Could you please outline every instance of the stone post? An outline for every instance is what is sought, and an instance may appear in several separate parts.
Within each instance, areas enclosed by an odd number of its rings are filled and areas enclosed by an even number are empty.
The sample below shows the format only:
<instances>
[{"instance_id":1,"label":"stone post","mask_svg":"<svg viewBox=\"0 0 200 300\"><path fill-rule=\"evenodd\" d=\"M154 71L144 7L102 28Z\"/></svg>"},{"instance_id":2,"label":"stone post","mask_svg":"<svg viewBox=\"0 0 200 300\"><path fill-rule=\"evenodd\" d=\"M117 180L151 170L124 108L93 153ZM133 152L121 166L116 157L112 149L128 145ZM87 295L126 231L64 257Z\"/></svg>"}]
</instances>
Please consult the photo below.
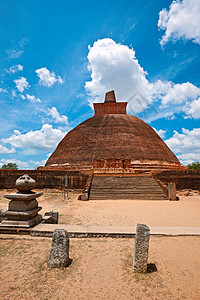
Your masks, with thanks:
<instances>
[{"instance_id":1,"label":"stone post","mask_svg":"<svg viewBox=\"0 0 200 300\"><path fill-rule=\"evenodd\" d=\"M53 268L60 267L65 267L68 265L69 261L69 236L67 231L63 229L55 229L53 235L52 241L52 245L49 256L48 261L48 266Z\"/></svg>"},{"instance_id":2,"label":"stone post","mask_svg":"<svg viewBox=\"0 0 200 300\"><path fill-rule=\"evenodd\" d=\"M134 256L134 262L133 266L134 272L140 273L147 272L147 263L149 246L150 230L148 226L143 224L137 224L136 231L135 243Z\"/></svg>"},{"instance_id":3,"label":"stone post","mask_svg":"<svg viewBox=\"0 0 200 300\"><path fill-rule=\"evenodd\" d=\"M176 200L176 184L174 183L168 183L168 196L169 200L173 201Z\"/></svg>"}]
</instances>

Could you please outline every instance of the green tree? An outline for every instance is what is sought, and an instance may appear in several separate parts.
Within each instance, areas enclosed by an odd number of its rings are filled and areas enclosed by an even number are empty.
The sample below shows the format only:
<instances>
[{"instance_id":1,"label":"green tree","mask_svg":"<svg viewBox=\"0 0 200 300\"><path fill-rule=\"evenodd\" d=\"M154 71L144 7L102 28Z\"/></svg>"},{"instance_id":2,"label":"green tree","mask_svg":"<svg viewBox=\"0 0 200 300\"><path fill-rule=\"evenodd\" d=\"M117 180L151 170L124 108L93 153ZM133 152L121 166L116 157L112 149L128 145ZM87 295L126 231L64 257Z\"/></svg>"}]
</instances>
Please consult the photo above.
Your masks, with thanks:
<instances>
[{"instance_id":1,"label":"green tree","mask_svg":"<svg viewBox=\"0 0 200 300\"><path fill-rule=\"evenodd\" d=\"M2 169L13 169L18 170L18 165L15 163L6 163L8 164L4 164L2 167Z\"/></svg>"},{"instance_id":2,"label":"green tree","mask_svg":"<svg viewBox=\"0 0 200 300\"><path fill-rule=\"evenodd\" d=\"M192 164L188 164L187 167L192 170L200 170L200 162L193 162Z\"/></svg>"}]
</instances>

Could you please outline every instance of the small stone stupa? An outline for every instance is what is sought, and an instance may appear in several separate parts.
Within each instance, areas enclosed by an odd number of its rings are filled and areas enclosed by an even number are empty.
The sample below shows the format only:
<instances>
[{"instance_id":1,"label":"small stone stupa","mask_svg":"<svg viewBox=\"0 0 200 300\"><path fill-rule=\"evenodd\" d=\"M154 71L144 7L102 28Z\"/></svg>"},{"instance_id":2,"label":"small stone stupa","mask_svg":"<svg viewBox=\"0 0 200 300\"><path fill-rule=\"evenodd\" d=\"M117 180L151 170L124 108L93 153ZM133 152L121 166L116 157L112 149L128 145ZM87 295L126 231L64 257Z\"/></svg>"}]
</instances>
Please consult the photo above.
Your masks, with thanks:
<instances>
[{"instance_id":1,"label":"small stone stupa","mask_svg":"<svg viewBox=\"0 0 200 300\"><path fill-rule=\"evenodd\" d=\"M38 201L35 199L39 197L44 194L41 192L33 192L32 190L35 186L35 180L30 177L29 175L25 174L17 179L15 184L18 192L10 194L5 194L4 197L10 200L8 205L8 209L5 213L6 218L0 223L0 227L13 227L28 228L34 226L42 221L42 216L38 212L43 208L38 206Z\"/></svg>"}]
</instances>

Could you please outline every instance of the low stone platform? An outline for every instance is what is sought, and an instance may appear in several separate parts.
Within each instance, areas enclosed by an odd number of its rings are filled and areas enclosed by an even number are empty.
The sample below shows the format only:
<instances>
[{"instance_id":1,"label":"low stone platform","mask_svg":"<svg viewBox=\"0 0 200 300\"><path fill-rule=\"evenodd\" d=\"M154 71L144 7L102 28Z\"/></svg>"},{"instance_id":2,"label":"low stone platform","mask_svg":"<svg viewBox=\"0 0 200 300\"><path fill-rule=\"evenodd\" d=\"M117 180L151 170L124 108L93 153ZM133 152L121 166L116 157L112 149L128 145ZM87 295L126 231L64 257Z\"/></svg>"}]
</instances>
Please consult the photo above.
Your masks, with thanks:
<instances>
[{"instance_id":1,"label":"low stone platform","mask_svg":"<svg viewBox=\"0 0 200 300\"><path fill-rule=\"evenodd\" d=\"M64 229L68 231L70 237L79 238L96 238L100 237L123 238L130 238L135 236L136 232L136 227L134 226L120 227L122 226L105 226L107 227L99 226L91 226L77 225L55 224L39 224L33 228L29 229L0 228L0 233L9 234L23 234L30 235L36 237L52 237L53 233L55 229ZM200 236L200 227L159 227L152 226L150 229L150 235L153 236L163 237L164 236Z\"/></svg>"}]
</instances>

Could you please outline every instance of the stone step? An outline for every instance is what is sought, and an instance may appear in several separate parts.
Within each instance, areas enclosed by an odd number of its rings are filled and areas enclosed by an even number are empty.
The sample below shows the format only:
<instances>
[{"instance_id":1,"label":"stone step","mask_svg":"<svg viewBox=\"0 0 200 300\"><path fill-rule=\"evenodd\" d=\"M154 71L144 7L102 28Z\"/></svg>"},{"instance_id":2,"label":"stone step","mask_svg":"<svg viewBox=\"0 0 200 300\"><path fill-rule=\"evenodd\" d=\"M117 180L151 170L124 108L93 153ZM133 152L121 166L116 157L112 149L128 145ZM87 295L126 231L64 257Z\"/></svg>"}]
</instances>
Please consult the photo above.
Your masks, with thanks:
<instances>
[{"instance_id":1,"label":"stone step","mask_svg":"<svg viewBox=\"0 0 200 300\"><path fill-rule=\"evenodd\" d=\"M123 194L117 193L109 193L95 194L91 193L90 196L91 197L103 197L112 196L114 195L122 197L123 195L137 197L137 196L150 197L164 197L164 195L162 194L157 194L151 193L147 194L141 193L136 194L135 192L135 194L131 193L121 193Z\"/></svg>"},{"instance_id":2,"label":"stone step","mask_svg":"<svg viewBox=\"0 0 200 300\"><path fill-rule=\"evenodd\" d=\"M117 186L119 185L115 186L110 186L112 187L104 186L103 184L104 190L150 190L148 189L155 190L160 190L159 186L150 186L146 187L142 186ZM97 187L91 187L95 190L99 191L103 188L99 186Z\"/></svg>"},{"instance_id":3,"label":"stone step","mask_svg":"<svg viewBox=\"0 0 200 300\"><path fill-rule=\"evenodd\" d=\"M141 181L135 182L125 182L121 181L111 182L106 182L102 181L102 182L96 182L92 185L95 186L102 186L102 183L106 186L106 185L108 186L112 186L113 184L113 186L117 184L120 186L124 185L131 186L143 185L144 186L154 186L158 185L156 183L144 182L139 182Z\"/></svg>"},{"instance_id":4,"label":"stone step","mask_svg":"<svg viewBox=\"0 0 200 300\"><path fill-rule=\"evenodd\" d=\"M119 196L114 195L112 196L107 195L109 196L101 197L97 196L93 197L95 196L90 197L90 200L98 200L103 199L101 200L111 199L115 200L116 199L136 199L141 200L145 199L150 200L157 200L155 199L162 200L160 199L164 200L167 199L161 196L159 197L154 196L148 197L138 195L136 196L125 195L121 196L117 195Z\"/></svg>"},{"instance_id":5,"label":"stone step","mask_svg":"<svg viewBox=\"0 0 200 300\"><path fill-rule=\"evenodd\" d=\"M118 199L149 200L165 200L166 198L162 190L159 185L155 182L153 178L148 175L144 176L109 176L103 175L105 176L96 176L94 175L91 187L90 195L89 200L107 200L105 199L113 200Z\"/></svg>"},{"instance_id":6,"label":"stone step","mask_svg":"<svg viewBox=\"0 0 200 300\"><path fill-rule=\"evenodd\" d=\"M114 194L112 193L119 194L127 193L130 194L136 194L140 193L145 194L163 194L163 192L161 191L146 191L146 192L142 190L141 191L125 190L121 190L123 191L119 190L109 191L110 190L106 191L97 191L93 190L89 193L92 194Z\"/></svg>"},{"instance_id":7,"label":"stone step","mask_svg":"<svg viewBox=\"0 0 200 300\"><path fill-rule=\"evenodd\" d=\"M130 182L118 180L119 181L106 182L108 181L104 182L105 181L99 182L101 181L97 182L94 182L94 186L102 186L102 182L106 187L107 184L107 186L119 184L120 185L131 185L129 186L136 185L152 186L156 186L156 183L150 182L134 181L136 182L130 181Z\"/></svg>"},{"instance_id":8,"label":"stone step","mask_svg":"<svg viewBox=\"0 0 200 300\"><path fill-rule=\"evenodd\" d=\"M123 190L127 189L138 190L143 190L141 189L146 190L150 189L153 190L155 189L159 190L159 187L155 186L147 186L149 187L145 186L125 186L121 185L123 186L116 186L118 187L113 186L109 187L110 186L104 186L104 190ZM99 187L94 186L93 189L100 190L103 188L99 186L97 186Z\"/></svg>"},{"instance_id":9,"label":"stone step","mask_svg":"<svg viewBox=\"0 0 200 300\"><path fill-rule=\"evenodd\" d=\"M106 189L107 187L107 189L111 189L118 188L116 189L125 188L136 188L134 189L141 188L147 189L150 188L157 188L157 185L144 185L140 184L136 185L127 185L123 184L125 185L122 184L118 185L120 184L112 185L104 185L102 182L102 185L94 185L92 187L97 189L101 189L102 187L102 186Z\"/></svg>"},{"instance_id":10,"label":"stone step","mask_svg":"<svg viewBox=\"0 0 200 300\"><path fill-rule=\"evenodd\" d=\"M125 199L130 200L128 199L132 200L130 199L136 200L134 199L141 200L166 200L166 198L162 197L138 197L140 196L136 197L129 197L131 196L124 197L126 196L122 197L118 197L114 196L112 197L109 196L105 197L91 197L90 200L108 200L106 199L114 200Z\"/></svg>"},{"instance_id":11,"label":"stone step","mask_svg":"<svg viewBox=\"0 0 200 300\"><path fill-rule=\"evenodd\" d=\"M111 197L118 198L164 198L164 199L166 198L162 195L155 195L151 194L149 195L139 194L135 195L129 194L108 194L106 195L90 195L90 199L95 198L113 198Z\"/></svg>"}]
</instances>

